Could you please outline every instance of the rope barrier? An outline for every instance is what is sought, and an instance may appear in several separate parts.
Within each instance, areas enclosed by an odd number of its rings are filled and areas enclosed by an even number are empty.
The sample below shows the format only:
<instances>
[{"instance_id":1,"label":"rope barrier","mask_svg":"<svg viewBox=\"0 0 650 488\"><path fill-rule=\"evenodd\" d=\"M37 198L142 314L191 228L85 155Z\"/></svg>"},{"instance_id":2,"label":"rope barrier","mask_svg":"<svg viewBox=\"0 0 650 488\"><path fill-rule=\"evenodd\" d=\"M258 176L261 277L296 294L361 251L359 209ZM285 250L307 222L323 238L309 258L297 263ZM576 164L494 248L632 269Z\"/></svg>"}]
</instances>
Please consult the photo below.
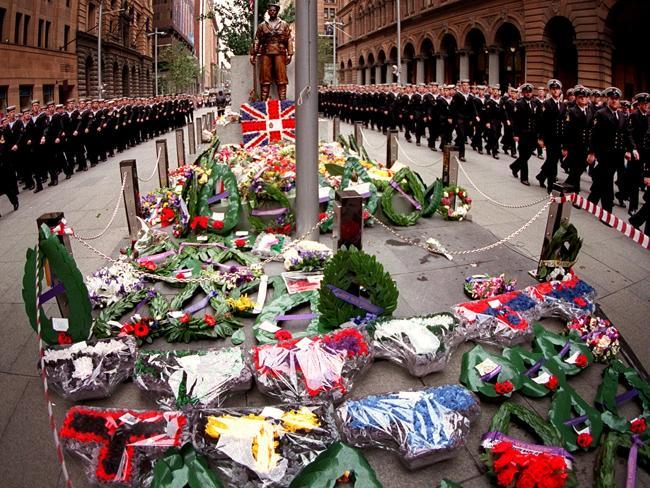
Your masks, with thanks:
<instances>
[{"instance_id":1,"label":"rope barrier","mask_svg":"<svg viewBox=\"0 0 650 488\"><path fill-rule=\"evenodd\" d=\"M142 182L148 182L152 180L156 173L158 169L158 167L162 153L162 146L158 151L157 159L152 172L150 176L147 178L142 178L138 177L138 180Z\"/></svg>"},{"instance_id":2,"label":"rope barrier","mask_svg":"<svg viewBox=\"0 0 650 488\"><path fill-rule=\"evenodd\" d=\"M111 217L108 223L102 231L98 234L91 236L77 236L81 241L95 240L103 236L108 230L112 225L119 209L120 203L124 190L126 183L126 172L122 174L122 184L121 189L119 194Z\"/></svg>"},{"instance_id":3,"label":"rope barrier","mask_svg":"<svg viewBox=\"0 0 650 488\"><path fill-rule=\"evenodd\" d=\"M381 144L377 146L372 145L369 141L365 134L365 132L362 127L361 129L361 133L364 144L365 145L367 145L369 149L374 150L384 149L384 144Z\"/></svg>"},{"instance_id":4,"label":"rope barrier","mask_svg":"<svg viewBox=\"0 0 650 488\"><path fill-rule=\"evenodd\" d=\"M520 208L525 208L537 205L542 203L548 200L548 197L546 196L538 200L531 202L519 204L506 204L493 199L478 188L478 187L473 181L467 173L457 157L455 157L457 164L461 171L472 187L480 194L484 197L490 202L498 206L515 209Z\"/></svg>"},{"instance_id":5,"label":"rope barrier","mask_svg":"<svg viewBox=\"0 0 650 488\"><path fill-rule=\"evenodd\" d=\"M574 193L555 198L556 203L571 202L574 206L586 211L624 235L645 249L650 251L650 237L623 220L599 206L589 201L583 197Z\"/></svg>"},{"instance_id":6,"label":"rope barrier","mask_svg":"<svg viewBox=\"0 0 650 488\"><path fill-rule=\"evenodd\" d=\"M451 260L453 255L464 255L484 252L495 248L505 244L523 232L545 212L553 201L553 197L549 197L547 203L527 222L521 227L502 239L492 244L474 249L459 251L449 251L437 240L433 238L427 238L426 244L422 244L402 235L398 233L391 227L380 220L375 216L372 218L378 223L396 237L404 242L413 246L421 248L430 253L435 254L443 255Z\"/></svg>"},{"instance_id":7,"label":"rope barrier","mask_svg":"<svg viewBox=\"0 0 650 488\"><path fill-rule=\"evenodd\" d=\"M40 311L41 281L39 278L39 273L40 247L37 239L35 249L36 261L37 259L35 276L36 284L36 306L35 319L37 327L37 331L39 350L39 358L42 382L44 390L44 396L47 406L49 425L53 436L57 454L57 458L60 464L66 488L74 488L68 472L62 447L60 441L57 425L53 410L53 405L50 399L44 356L45 356L45 348L42 336L42 328Z\"/></svg>"},{"instance_id":8,"label":"rope barrier","mask_svg":"<svg viewBox=\"0 0 650 488\"><path fill-rule=\"evenodd\" d=\"M410 157L406 151L402 146L399 141L399 139L395 139L398 147L404 155L409 162L411 162L414 166L423 168L427 168L435 166L443 160L442 158L433 162L429 164L421 164L417 162Z\"/></svg>"}]
</instances>

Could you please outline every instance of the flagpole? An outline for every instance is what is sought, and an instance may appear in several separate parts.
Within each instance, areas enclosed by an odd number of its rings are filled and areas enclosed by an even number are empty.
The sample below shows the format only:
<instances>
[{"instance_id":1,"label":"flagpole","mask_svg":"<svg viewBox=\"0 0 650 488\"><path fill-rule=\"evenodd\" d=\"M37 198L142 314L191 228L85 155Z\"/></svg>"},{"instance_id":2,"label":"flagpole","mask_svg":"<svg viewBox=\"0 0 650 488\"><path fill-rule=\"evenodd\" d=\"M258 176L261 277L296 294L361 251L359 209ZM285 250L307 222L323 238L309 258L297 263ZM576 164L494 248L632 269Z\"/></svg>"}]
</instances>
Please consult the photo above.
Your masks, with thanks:
<instances>
[{"instance_id":1,"label":"flagpole","mask_svg":"<svg viewBox=\"0 0 650 488\"><path fill-rule=\"evenodd\" d=\"M258 24L259 0L254 0L253 9L253 26L252 43L254 45ZM253 90L255 95L259 95L260 91L259 83L258 78L257 59L256 57L253 66Z\"/></svg>"}]
</instances>

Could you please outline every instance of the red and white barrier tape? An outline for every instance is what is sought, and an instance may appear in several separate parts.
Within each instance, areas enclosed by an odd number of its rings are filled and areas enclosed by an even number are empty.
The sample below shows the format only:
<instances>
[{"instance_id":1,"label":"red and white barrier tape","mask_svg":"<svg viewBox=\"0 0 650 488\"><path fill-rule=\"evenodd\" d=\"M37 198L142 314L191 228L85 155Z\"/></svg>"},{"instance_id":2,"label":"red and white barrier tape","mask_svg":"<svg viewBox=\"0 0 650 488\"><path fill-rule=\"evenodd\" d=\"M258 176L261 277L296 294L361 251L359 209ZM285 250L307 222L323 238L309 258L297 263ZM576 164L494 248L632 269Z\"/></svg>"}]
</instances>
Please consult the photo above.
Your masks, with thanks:
<instances>
[{"instance_id":1,"label":"red and white barrier tape","mask_svg":"<svg viewBox=\"0 0 650 488\"><path fill-rule=\"evenodd\" d=\"M41 375L44 391L44 397L47 405L49 424L55 443L58 460L60 464L66 488L74 488L68 472L59 436L53 409L53 405L50 399L47 377L45 366L44 355L45 350L41 332L41 322L39 298L41 293L41 283L39 277L40 248L37 242L35 250L36 256L36 313L35 317L36 321L39 344L39 357L41 369Z\"/></svg>"},{"instance_id":2,"label":"red and white barrier tape","mask_svg":"<svg viewBox=\"0 0 650 488\"><path fill-rule=\"evenodd\" d=\"M613 214L609 213L599 206L589 201L585 198L575 193L571 193L555 199L557 203L562 203L569 202L590 213L600 220L606 223L632 240L647 250L650 250L650 237L623 220Z\"/></svg>"}]
</instances>

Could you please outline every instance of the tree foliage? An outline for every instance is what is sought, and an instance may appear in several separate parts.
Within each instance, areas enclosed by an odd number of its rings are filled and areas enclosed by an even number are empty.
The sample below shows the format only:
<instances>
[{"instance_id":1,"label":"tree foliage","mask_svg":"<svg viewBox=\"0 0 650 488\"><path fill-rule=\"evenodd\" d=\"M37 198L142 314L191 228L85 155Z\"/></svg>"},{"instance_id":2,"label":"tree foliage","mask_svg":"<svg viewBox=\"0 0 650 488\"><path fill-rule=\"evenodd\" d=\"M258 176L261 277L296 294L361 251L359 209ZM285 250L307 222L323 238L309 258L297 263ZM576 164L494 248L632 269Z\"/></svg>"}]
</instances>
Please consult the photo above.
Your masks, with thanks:
<instances>
[{"instance_id":1,"label":"tree foliage","mask_svg":"<svg viewBox=\"0 0 650 488\"><path fill-rule=\"evenodd\" d=\"M183 43L178 41L173 41L171 45L162 48L160 57L163 73L163 92L183 92L195 86L197 79L200 74L200 69L197 60Z\"/></svg>"}]
</instances>

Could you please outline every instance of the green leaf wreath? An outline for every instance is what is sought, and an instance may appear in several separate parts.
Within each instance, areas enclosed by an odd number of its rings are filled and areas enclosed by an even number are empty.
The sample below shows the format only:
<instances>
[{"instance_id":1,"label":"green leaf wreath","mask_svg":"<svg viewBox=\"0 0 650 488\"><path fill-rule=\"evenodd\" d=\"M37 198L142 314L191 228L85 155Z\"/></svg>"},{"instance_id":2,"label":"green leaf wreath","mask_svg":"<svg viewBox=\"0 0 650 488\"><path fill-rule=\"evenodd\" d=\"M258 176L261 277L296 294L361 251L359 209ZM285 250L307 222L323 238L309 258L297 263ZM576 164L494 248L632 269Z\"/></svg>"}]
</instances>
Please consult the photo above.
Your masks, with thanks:
<instances>
[{"instance_id":1,"label":"green leaf wreath","mask_svg":"<svg viewBox=\"0 0 650 488\"><path fill-rule=\"evenodd\" d=\"M572 426L567 425L563 422L570 420L574 412L581 416L585 416L586 420L580 425L588 425L589 433L592 439L592 444L581 448L586 449L597 446L603 429L603 424L599 412L583 399L578 394L575 390L568 385L564 385L559 387L554 396L549 411L549 420L555 427L561 435L563 447L572 452L579 450L581 447L577 443L578 434Z\"/></svg>"},{"instance_id":2,"label":"green leaf wreath","mask_svg":"<svg viewBox=\"0 0 650 488\"><path fill-rule=\"evenodd\" d=\"M334 330L347 321L358 316L365 316L367 312L351 304L338 299L327 285L332 285L347 292L353 284L360 287L368 300L375 305L383 309L382 317L390 316L395 311L399 294L395 283L379 261L373 256L367 254L353 247L348 248L342 247L326 265L324 271L324 277L321 283L318 309L320 314L319 329L323 332Z\"/></svg>"},{"instance_id":3,"label":"green leaf wreath","mask_svg":"<svg viewBox=\"0 0 650 488\"><path fill-rule=\"evenodd\" d=\"M502 399L510 397L512 393L520 389L522 385L522 376L516 365L508 359L502 356L488 352L479 345L477 345L472 350L465 352L462 358L460 378L461 383L473 392L481 394L488 398L497 399ZM489 359L502 368L496 377L496 383L481 379L481 374L477 371L476 366ZM497 392L495 384L509 382L511 386L510 392L502 394Z\"/></svg>"},{"instance_id":4,"label":"green leaf wreath","mask_svg":"<svg viewBox=\"0 0 650 488\"><path fill-rule=\"evenodd\" d=\"M642 412L639 417L650 423L650 384L641 377L637 371L624 365L620 360L615 360L603 371L603 380L598 389L596 397L596 404L601 405L604 410L602 417L603 422L611 429L623 433L630 433L631 422L619 413L619 406L616 400L619 382L622 382L628 391L636 390L637 394L635 399L640 405Z\"/></svg>"},{"instance_id":5,"label":"green leaf wreath","mask_svg":"<svg viewBox=\"0 0 650 488\"><path fill-rule=\"evenodd\" d=\"M208 227L208 231L216 234L225 235L238 225L240 220L241 202L236 178L227 164L217 164L210 162L204 166L211 171L207 184L202 186L199 194L198 207L198 215L208 216L211 221ZM215 193L215 188L218 181L223 181L225 191L229 194L224 200L227 204L227 208L224 214L224 219L219 221L212 220L209 200Z\"/></svg>"},{"instance_id":6,"label":"green leaf wreath","mask_svg":"<svg viewBox=\"0 0 650 488\"><path fill-rule=\"evenodd\" d=\"M153 471L153 480L150 488L222 488L222 484L215 473L211 470L205 457L196 453L191 443L185 444L181 449L172 448L167 451L164 456L156 461Z\"/></svg>"},{"instance_id":7,"label":"green leaf wreath","mask_svg":"<svg viewBox=\"0 0 650 488\"><path fill-rule=\"evenodd\" d=\"M421 182L409 168L404 167L395 174L390 184L388 185L381 198L382 209L387 218L396 225L403 226L411 226L415 224L422 215L422 209L424 206L424 189ZM392 200L397 190L392 186L393 182L398 185L402 185L404 191L410 191L415 201L420 205L420 209L416 208L408 214L399 213L394 209Z\"/></svg>"},{"instance_id":8,"label":"green leaf wreath","mask_svg":"<svg viewBox=\"0 0 650 488\"><path fill-rule=\"evenodd\" d=\"M43 279L45 262L49 266L49 270L63 284L68 303L69 313L67 318L69 327L66 333L74 343L89 339L92 320L91 311L92 307L83 278L73 258L59 241L57 236L51 233L45 224L39 232L39 252L37 257L35 249L27 249L23 280L23 289L22 294L26 312L33 330L37 331L36 314L37 295L36 284L36 272L40 283ZM52 322L41 306L40 311L41 335L44 341L49 344L58 344L58 333L53 329Z\"/></svg>"},{"instance_id":9,"label":"green leaf wreath","mask_svg":"<svg viewBox=\"0 0 650 488\"><path fill-rule=\"evenodd\" d=\"M277 325L277 317L285 314L295 308L305 304L309 304L312 313L316 313L318 309L318 292L314 291L310 291L291 294L284 294L276 297L269 303L265 305L263 310L258 316L253 325L253 333L258 343L263 344L268 344L278 342L274 334L264 329L264 324L269 323L272 325ZM291 335L295 338L307 337L318 333L318 318L314 318L303 332L295 333Z\"/></svg>"},{"instance_id":10,"label":"green leaf wreath","mask_svg":"<svg viewBox=\"0 0 650 488\"><path fill-rule=\"evenodd\" d=\"M560 434L553 425L549 423L535 412L525 407L509 402L505 402L499 408L492 419L489 430L492 432L499 432L507 435L512 418L518 420L521 427L522 427L536 435L543 444L549 446L560 446L562 442Z\"/></svg>"},{"instance_id":11,"label":"green leaf wreath","mask_svg":"<svg viewBox=\"0 0 650 488\"><path fill-rule=\"evenodd\" d=\"M615 474L616 460L616 456L630 450L634 438L630 435L625 435L614 432L609 432L604 438L601 449L595 463L594 470L594 488L611 488L617 485ZM647 472L650 468L650 445L644 444L638 447L637 458L637 465L642 466Z\"/></svg>"},{"instance_id":12,"label":"green leaf wreath","mask_svg":"<svg viewBox=\"0 0 650 488\"><path fill-rule=\"evenodd\" d=\"M584 369L575 364L571 364L564 360L576 354L585 355L588 364L593 364L593 356L589 348L577 335L575 331L571 331L568 337L546 330L541 324L537 323L533 325L535 337L533 343L533 347L536 352L541 352L547 361L555 362L565 375L572 376L581 372ZM558 354L564 347L568 347L568 350L561 359Z\"/></svg>"},{"instance_id":13,"label":"green leaf wreath","mask_svg":"<svg viewBox=\"0 0 650 488\"><path fill-rule=\"evenodd\" d=\"M561 369L553 361L545 361L542 354L527 351L519 347L503 349L503 356L512 362L519 372L521 381L521 387L520 391L523 395L536 398L543 397L553 393L553 389L549 388L544 384L537 383L530 377L524 374L528 369L539 362L541 365L539 368L539 373L545 373L550 376L554 376L557 381L557 387L566 383L565 376Z\"/></svg>"},{"instance_id":14,"label":"green leaf wreath","mask_svg":"<svg viewBox=\"0 0 650 488\"><path fill-rule=\"evenodd\" d=\"M560 226L557 231L553 234L551 241L543 249L543 253L540 258L539 268L537 274L537 279L541 281L546 280L549 275L554 269L559 268L568 269L572 267L576 261L579 253L581 249L583 240L579 236L576 227L566 219L562 219Z\"/></svg>"},{"instance_id":15,"label":"green leaf wreath","mask_svg":"<svg viewBox=\"0 0 650 488\"><path fill-rule=\"evenodd\" d=\"M248 208L248 218L250 226L258 233L271 231L289 234L293 229L295 222L295 215L290 202L285 193L275 185L265 182L262 183L261 191L258 192L250 190L246 196ZM264 204L269 202L274 202L279 204L279 208L284 208L288 210L284 215L282 224L264 222L266 221L262 218L252 214L253 210L257 209L261 209ZM284 226L289 226L288 229Z\"/></svg>"},{"instance_id":16,"label":"green leaf wreath","mask_svg":"<svg viewBox=\"0 0 650 488\"><path fill-rule=\"evenodd\" d=\"M352 480L354 486L361 488L381 488L382 484L378 480L374 471L361 452L341 442L336 442L326 450L319 454L313 462L307 465L291 483L289 488L334 488L340 478Z\"/></svg>"},{"instance_id":17,"label":"green leaf wreath","mask_svg":"<svg viewBox=\"0 0 650 488\"><path fill-rule=\"evenodd\" d=\"M424 196L424 207L422 211L422 216L428 218L435 214L438 209L440 202L442 198L443 189L443 185L442 180L438 178L431 186L427 187Z\"/></svg>"}]
</instances>

